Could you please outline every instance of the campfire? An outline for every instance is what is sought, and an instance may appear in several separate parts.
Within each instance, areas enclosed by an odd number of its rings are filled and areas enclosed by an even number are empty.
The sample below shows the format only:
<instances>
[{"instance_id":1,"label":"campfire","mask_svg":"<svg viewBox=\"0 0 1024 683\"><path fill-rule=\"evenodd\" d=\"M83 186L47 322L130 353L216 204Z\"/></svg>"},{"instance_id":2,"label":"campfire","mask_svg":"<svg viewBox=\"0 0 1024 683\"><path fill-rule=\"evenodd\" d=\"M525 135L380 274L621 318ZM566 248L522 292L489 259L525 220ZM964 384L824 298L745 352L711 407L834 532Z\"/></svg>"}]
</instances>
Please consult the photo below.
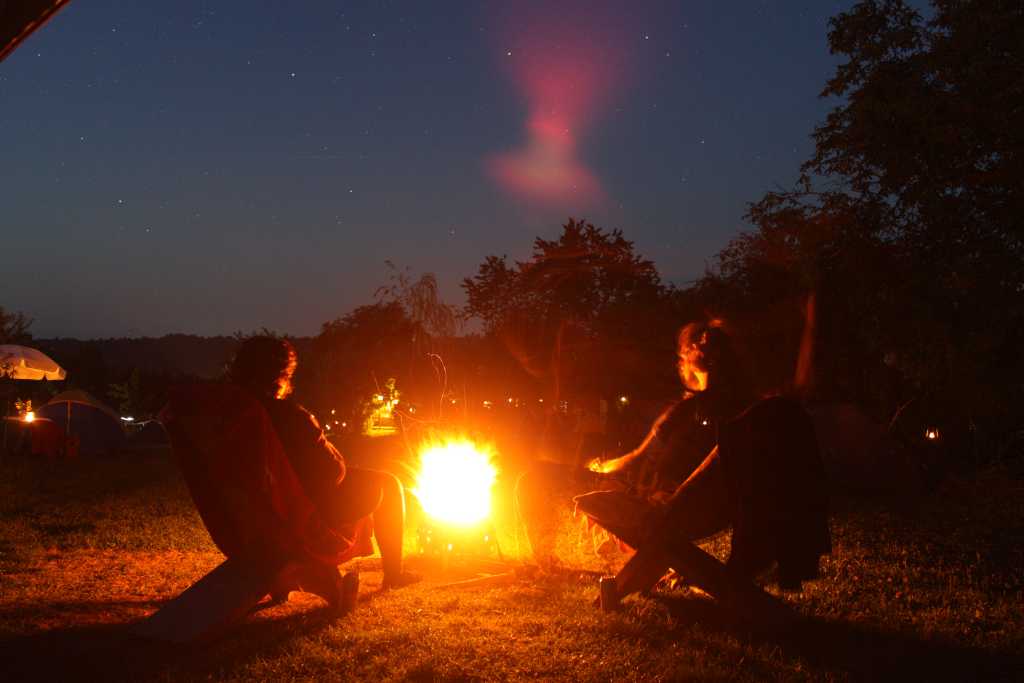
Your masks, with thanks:
<instances>
[{"instance_id":1,"label":"campfire","mask_svg":"<svg viewBox=\"0 0 1024 683\"><path fill-rule=\"evenodd\" d=\"M425 518L419 529L420 554L438 556L446 560L453 555L489 555L492 551L498 551L491 514L491 495L497 472L492 462L493 453L490 448L476 444L467 439L451 439L424 444L420 452L420 467L412 492L421 504Z\"/></svg>"}]
</instances>

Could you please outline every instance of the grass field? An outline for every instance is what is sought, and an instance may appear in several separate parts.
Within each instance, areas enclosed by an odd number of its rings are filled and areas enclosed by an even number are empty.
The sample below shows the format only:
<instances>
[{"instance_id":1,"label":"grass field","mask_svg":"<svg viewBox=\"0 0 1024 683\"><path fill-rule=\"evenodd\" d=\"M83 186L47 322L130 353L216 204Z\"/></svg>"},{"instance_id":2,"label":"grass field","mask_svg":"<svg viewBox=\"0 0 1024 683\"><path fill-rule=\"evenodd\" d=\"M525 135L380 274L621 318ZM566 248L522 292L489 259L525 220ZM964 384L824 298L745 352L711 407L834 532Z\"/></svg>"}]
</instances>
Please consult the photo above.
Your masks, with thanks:
<instances>
[{"instance_id":1,"label":"grass field","mask_svg":"<svg viewBox=\"0 0 1024 683\"><path fill-rule=\"evenodd\" d=\"M628 600L622 613L604 614L592 606L598 587L592 573L573 570L556 576L520 578L503 585L468 588L443 586L459 576L458 567L444 575L421 562L425 582L399 591L380 593L377 561L358 560L362 582L359 607L347 618L328 619L316 597L295 593L289 603L260 611L228 636L207 645L182 647L149 643L130 636L129 625L152 612L221 561L165 452L129 458L52 463L10 458L0 464L0 680L516 680L679 680L684 679L791 680L1008 680L1024 678L1024 482L997 470L950 481L926 499L889 504L838 499L833 519L834 553L823 562L823 577L800 593L782 596L802 616L786 633L762 632L734 623L705 594L681 589ZM598 558L568 520L563 541L573 567L601 571L624 557ZM506 555L516 555L515 532L507 522L499 529ZM721 553L726 543L720 538L711 550Z\"/></svg>"}]
</instances>

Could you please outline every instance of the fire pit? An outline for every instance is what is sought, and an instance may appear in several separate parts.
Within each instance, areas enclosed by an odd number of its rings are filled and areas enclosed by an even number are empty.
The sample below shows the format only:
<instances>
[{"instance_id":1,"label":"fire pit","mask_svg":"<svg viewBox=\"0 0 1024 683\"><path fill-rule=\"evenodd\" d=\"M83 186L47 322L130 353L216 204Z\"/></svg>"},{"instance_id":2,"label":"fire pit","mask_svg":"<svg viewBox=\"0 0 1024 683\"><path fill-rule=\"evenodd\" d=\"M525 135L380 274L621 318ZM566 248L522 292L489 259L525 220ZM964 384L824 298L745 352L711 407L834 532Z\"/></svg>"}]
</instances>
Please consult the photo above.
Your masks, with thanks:
<instances>
[{"instance_id":1,"label":"fire pit","mask_svg":"<svg viewBox=\"0 0 1024 683\"><path fill-rule=\"evenodd\" d=\"M420 465L415 485L411 490L421 504L425 517L418 530L419 554L441 559L446 566L453 557L466 558L478 558L501 554L495 535L491 511L491 495L497 472L492 462L493 454L491 449L464 438L430 442L420 449Z\"/></svg>"}]
</instances>

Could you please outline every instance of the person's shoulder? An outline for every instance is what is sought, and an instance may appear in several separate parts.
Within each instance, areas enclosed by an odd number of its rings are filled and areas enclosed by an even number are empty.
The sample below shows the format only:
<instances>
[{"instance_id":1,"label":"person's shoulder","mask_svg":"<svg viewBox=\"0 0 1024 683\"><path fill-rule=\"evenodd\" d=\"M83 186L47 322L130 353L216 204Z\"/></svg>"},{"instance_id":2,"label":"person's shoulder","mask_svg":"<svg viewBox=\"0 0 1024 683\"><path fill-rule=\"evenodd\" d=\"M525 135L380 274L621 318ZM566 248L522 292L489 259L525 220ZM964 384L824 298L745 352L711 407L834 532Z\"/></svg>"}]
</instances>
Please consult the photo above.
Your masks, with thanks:
<instances>
[{"instance_id":1,"label":"person's shoulder","mask_svg":"<svg viewBox=\"0 0 1024 683\"><path fill-rule=\"evenodd\" d=\"M677 427L681 424L691 422L696 412L696 400L691 396L674 399L666 404L661 414L664 418L665 422L671 427Z\"/></svg>"},{"instance_id":2,"label":"person's shoulder","mask_svg":"<svg viewBox=\"0 0 1024 683\"><path fill-rule=\"evenodd\" d=\"M684 425L689 422L688 416L692 416L693 410L691 400L676 398L664 404L652 422L652 430L657 434L667 436L675 433Z\"/></svg>"},{"instance_id":3,"label":"person's shoulder","mask_svg":"<svg viewBox=\"0 0 1024 683\"><path fill-rule=\"evenodd\" d=\"M297 402L286 400L285 402L289 404L296 415L298 417L312 424L318 430L322 428L318 421L313 413Z\"/></svg>"},{"instance_id":4,"label":"person's shoulder","mask_svg":"<svg viewBox=\"0 0 1024 683\"><path fill-rule=\"evenodd\" d=\"M276 399L265 403L272 419L286 421L293 425L306 425L319 431L321 427L313 414L303 406L294 401L287 399L278 400Z\"/></svg>"}]
</instances>

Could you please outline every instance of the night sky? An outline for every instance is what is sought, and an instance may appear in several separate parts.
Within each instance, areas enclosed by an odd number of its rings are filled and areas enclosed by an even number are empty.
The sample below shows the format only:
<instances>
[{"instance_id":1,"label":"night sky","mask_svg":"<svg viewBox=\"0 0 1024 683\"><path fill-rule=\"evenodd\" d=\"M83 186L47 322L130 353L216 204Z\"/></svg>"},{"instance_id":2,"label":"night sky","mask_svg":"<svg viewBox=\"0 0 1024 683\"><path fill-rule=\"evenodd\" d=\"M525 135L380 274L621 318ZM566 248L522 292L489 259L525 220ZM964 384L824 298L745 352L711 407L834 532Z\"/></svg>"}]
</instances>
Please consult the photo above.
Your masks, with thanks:
<instances>
[{"instance_id":1,"label":"night sky","mask_svg":"<svg viewBox=\"0 0 1024 683\"><path fill-rule=\"evenodd\" d=\"M570 214L623 232L669 281L685 286L739 229L747 205L768 190L791 184L813 147L808 135L832 105L816 97L836 64L827 51L827 19L852 2L685 1L660 3L264 2L178 0L158 3L75 0L0 65L0 227L0 305L32 316L36 337L154 336L174 332L210 335L264 327L297 335L315 334L321 324L369 302L388 276L384 261L437 275L447 301L462 304L461 282L491 253L526 258L535 236L554 237Z\"/></svg>"}]
</instances>

